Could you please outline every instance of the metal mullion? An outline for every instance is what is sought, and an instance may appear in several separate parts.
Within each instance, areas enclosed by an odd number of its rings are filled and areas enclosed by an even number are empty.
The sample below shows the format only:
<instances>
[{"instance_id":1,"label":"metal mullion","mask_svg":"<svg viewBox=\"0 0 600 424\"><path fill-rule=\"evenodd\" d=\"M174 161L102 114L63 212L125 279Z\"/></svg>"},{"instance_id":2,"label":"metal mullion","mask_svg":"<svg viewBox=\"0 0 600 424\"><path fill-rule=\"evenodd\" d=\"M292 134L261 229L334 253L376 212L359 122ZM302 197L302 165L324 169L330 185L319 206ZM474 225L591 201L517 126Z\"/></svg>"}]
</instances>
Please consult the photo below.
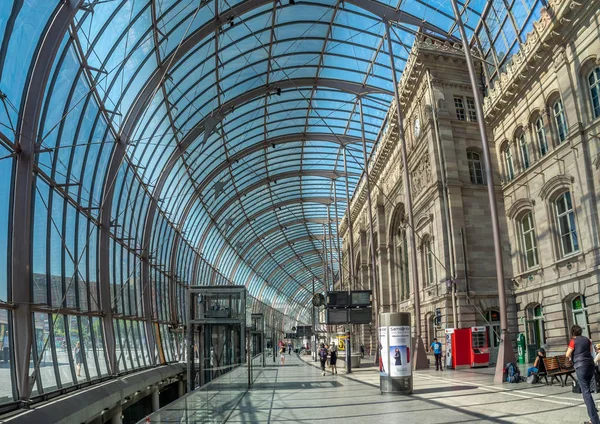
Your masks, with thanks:
<instances>
[{"instance_id":1,"label":"metal mullion","mask_svg":"<svg viewBox=\"0 0 600 424\"><path fill-rule=\"evenodd\" d=\"M120 351L120 355L116 358L116 367L119 367L119 362L121 365L125 370L123 370L127 373L128 369L125 358L123 354L122 338L120 334L120 328L119 324L120 319L113 317L111 325L113 325L114 332L116 333L115 339ZM123 359L119 361L119 356Z\"/></svg>"},{"instance_id":2,"label":"metal mullion","mask_svg":"<svg viewBox=\"0 0 600 424\"><path fill-rule=\"evenodd\" d=\"M102 373L99 361L98 354L98 347L97 349L98 344L96 338L96 333L94 327L94 321L92 317L86 317L90 331L90 338L92 345L93 355L94 361L96 368L97 378L100 379L102 378ZM102 345L102 351L104 348Z\"/></svg>"},{"instance_id":3,"label":"metal mullion","mask_svg":"<svg viewBox=\"0 0 600 424\"><path fill-rule=\"evenodd\" d=\"M58 362L56 350L56 345L54 327L54 320L52 314L48 314L49 335L51 352L52 359L56 382L58 390L63 388L62 381L58 366Z\"/></svg>"},{"instance_id":4,"label":"metal mullion","mask_svg":"<svg viewBox=\"0 0 600 424\"><path fill-rule=\"evenodd\" d=\"M91 380L89 371L88 367L87 356L86 351L87 353L87 346L84 347L82 326L81 323L81 316L76 316L79 342L80 342L80 348L82 352L83 363L84 373L86 377L85 380L89 382ZM75 378L76 384L80 384L77 378ZM88 317L83 317L86 318Z\"/></svg>"},{"instance_id":5,"label":"metal mullion","mask_svg":"<svg viewBox=\"0 0 600 424\"><path fill-rule=\"evenodd\" d=\"M136 349L139 358L141 354L140 367L144 368L151 364L146 364L146 357L145 353L148 351L144 351L143 340L148 338L142 338L141 335L141 330L140 321L132 321L132 326L134 322L135 324L133 331L135 334L137 331L137 338L138 342L136 345L140 347L142 350L141 352Z\"/></svg>"}]
</instances>

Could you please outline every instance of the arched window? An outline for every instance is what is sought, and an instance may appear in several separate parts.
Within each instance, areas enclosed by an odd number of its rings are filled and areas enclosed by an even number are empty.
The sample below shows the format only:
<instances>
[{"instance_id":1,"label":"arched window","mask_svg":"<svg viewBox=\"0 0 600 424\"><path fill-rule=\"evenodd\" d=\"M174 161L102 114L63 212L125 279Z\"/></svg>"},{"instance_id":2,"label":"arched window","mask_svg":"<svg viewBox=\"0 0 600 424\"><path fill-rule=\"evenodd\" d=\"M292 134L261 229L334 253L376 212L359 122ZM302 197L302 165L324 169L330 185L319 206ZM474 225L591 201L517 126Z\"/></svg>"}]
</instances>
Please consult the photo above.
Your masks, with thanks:
<instances>
[{"instance_id":1,"label":"arched window","mask_svg":"<svg viewBox=\"0 0 600 424\"><path fill-rule=\"evenodd\" d=\"M514 173L514 169L513 158L510 144L507 143L503 151L505 166L506 177L507 181L511 181L513 180L515 175Z\"/></svg>"},{"instance_id":2,"label":"arched window","mask_svg":"<svg viewBox=\"0 0 600 424\"><path fill-rule=\"evenodd\" d=\"M553 111L557 132L560 142L565 141L568 133L567 123L564 109L563 104L561 98L554 103L553 107Z\"/></svg>"},{"instance_id":3,"label":"arched window","mask_svg":"<svg viewBox=\"0 0 600 424\"><path fill-rule=\"evenodd\" d=\"M534 222L532 212L527 212L520 221L520 226L523 246L524 260L527 270L538 266L538 253Z\"/></svg>"},{"instance_id":4,"label":"arched window","mask_svg":"<svg viewBox=\"0 0 600 424\"><path fill-rule=\"evenodd\" d=\"M480 156L479 154L473 151L467 151L467 156L469 169L470 179L473 184L483 185L485 184L484 171Z\"/></svg>"},{"instance_id":5,"label":"arched window","mask_svg":"<svg viewBox=\"0 0 600 424\"><path fill-rule=\"evenodd\" d=\"M529 148L527 140L524 132L522 132L519 137L519 144L521 155L522 162L524 169L528 169L529 168L531 163L530 160Z\"/></svg>"},{"instance_id":6,"label":"arched window","mask_svg":"<svg viewBox=\"0 0 600 424\"><path fill-rule=\"evenodd\" d=\"M593 114L594 118L600 118L600 67L596 67L591 73L588 78L590 90L592 106Z\"/></svg>"},{"instance_id":7,"label":"arched window","mask_svg":"<svg viewBox=\"0 0 600 424\"><path fill-rule=\"evenodd\" d=\"M548 150L547 138L546 137L543 119L544 118L540 117L535 121L535 129L538 145L539 150L540 152L540 156L544 156Z\"/></svg>"},{"instance_id":8,"label":"arched window","mask_svg":"<svg viewBox=\"0 0 600 424\"><path fill-rule=\"evenodd\" d=\"M559 241L563 256L567 256L575 252L579 251L579 245L571 195L569 190L558 197L554 202L555 208Z\"/></svg>"},{"instance_id":9,"label":"arched window","mask_svg":"<svg viewBox=\"0 0 600 424\"><path fill-rule=\"evenodd\" d=\"M536 350L545 344L545 332L543 314L542 306L538 304L537 305L533 305L526 310L526 332L528 349L532 349Z\"/></svg>"}]
</instances>

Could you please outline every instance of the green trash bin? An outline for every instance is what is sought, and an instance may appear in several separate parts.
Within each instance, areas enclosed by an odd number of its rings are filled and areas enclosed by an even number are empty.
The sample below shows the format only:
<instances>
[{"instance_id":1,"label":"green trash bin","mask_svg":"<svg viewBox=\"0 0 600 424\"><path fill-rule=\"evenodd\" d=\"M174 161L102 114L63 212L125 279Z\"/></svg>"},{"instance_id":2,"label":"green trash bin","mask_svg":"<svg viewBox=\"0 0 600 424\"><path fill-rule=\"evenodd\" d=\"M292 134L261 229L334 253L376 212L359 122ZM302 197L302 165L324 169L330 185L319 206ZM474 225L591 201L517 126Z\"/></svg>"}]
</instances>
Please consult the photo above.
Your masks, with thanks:
<instances>
[{"instance_id":1,"label":"green trash bin","mask_svg":"<svg viewBox=\"0 0 600 424\"><path fill-rule=\"evenodd\" d=\"M519 333L517 337L518 357L518 362L521 364L525 364L526 360L525 361L526 355L526 347L525 338L523 333Z\"/></svg>"}]
</instances>

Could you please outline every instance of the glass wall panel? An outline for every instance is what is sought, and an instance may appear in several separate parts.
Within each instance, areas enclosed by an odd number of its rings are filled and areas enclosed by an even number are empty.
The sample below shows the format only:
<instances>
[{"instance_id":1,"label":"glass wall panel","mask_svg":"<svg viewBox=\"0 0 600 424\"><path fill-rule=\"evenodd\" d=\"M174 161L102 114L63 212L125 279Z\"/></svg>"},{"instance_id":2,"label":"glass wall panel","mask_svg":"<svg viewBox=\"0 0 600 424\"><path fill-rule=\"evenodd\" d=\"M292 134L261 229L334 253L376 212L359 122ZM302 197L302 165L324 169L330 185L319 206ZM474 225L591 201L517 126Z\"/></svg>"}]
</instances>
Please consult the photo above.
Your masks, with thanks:
<instances>
[{"instance_id":1,"label":"glass wall panel","mask_svg":"<svg viewBox=\"0 0 600 424\"><path fill-rule=\"evenodd\" d=\"M68 316L60 314L53 314L54 327L53 328L56 341L56 353L58 370L62 387L68 387L74 385L74 375L71 364L73 363L72 353L73 349L71 345L71 340L70 327L67 322Z\"/></svg>"},{"instance_id":2,"label":"glass wall panel","mask_svg":"<svg viewBox=\"0 0 600 424\"><path fill-rule=\"evenodd\" d=\"M35 364L39 364L39 369L40 381L43 392L49 392L58 388L59 384L55 371L56 358L55 351L57 343L60 343L50 330L52 326L49 315L42 313L34 313L35 337L34 358Z\"/></svg>"},{"instance_id":3,"label":"glass wall panel","mask_svg":"<svg viewBox=\"0 0 600 424\"><path fill-rule=\"evenodd\" d=\"M13 400L13 390L11 382L13 381L12 369L13 367L13 358L11 346L13 346L13 338L9 329L9 311L5 309L0 309L0 381L3 384L0 384L0 404Z\"/></svg>"},{"instance_id":4,"label":"glass wall panel","mask_svg":"<svg viewBox=\"0 0 600 424\"><path fill-rule=\"evenodd\" d=\"M91 331L92 339L94 342L94 348L98 364L99 373L101 377L108 375L108 360L106 354L104 342L103 337L103 331L101 318L97 317L91 317L92 323Z\"/></svg>"}]
</instances>

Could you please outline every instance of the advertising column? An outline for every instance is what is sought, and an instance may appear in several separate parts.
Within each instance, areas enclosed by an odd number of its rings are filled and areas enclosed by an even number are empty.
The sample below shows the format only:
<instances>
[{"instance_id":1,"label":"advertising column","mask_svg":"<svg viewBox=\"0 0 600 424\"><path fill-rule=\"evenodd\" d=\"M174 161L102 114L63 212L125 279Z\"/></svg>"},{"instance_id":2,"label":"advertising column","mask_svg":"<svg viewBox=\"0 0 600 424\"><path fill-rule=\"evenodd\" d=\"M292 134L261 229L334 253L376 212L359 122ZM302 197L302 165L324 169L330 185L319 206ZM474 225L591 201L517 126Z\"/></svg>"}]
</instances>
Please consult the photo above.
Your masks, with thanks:
<instances>
[{"instance_id":1,"label":"advertising column","mask_svg":"<svg viewBox=\"0 0 600 424\"><path fill-rule=\"evenodd\" d=\"M380 389L382 393L396 393L411 394L413 385L412 378L411 348L412 349L410 318L410 313L384 313L380 315L379 341L380 357Z\"/></svg>"}]
</instances>

